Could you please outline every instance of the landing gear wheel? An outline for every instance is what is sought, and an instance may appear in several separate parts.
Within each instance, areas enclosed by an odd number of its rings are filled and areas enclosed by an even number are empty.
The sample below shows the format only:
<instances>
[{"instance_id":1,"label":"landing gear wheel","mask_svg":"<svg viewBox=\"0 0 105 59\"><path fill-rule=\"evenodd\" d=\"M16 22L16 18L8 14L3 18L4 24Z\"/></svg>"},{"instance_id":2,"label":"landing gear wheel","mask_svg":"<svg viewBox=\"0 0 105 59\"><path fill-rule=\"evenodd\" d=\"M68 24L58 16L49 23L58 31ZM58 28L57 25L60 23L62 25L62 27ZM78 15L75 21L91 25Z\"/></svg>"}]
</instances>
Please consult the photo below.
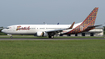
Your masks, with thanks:
<instances>
[{"instance_id":1,"label":"landing gear wheel","mask_svg":"<svg viewBox=\"0 0 105 59\"><path fill-rule=\"evenodd\" d=\"M50 38L51 38L51 36L47 36Z\"/></svg>"},{"instance_id":2,"label":"landing gear wheel","mask_svg":"<svg viewBox=\"0 0 105 59\"><path fill-rule=\"evenodd\" d=\"M54 38L54 36L51 36L51 38Z\"/></svg>"},{"instance_id":3,"label":"landing gear wheel","mask_svg":"<svg viewBox=\"0 0 105 59\"><path fill-rule=\"evenodd\" d=\"M10 36L11 39L14 37Z\"/></svg>"},{"instance_id":4,"label":"landing gear wheel","mask_svg":"<svg viewBox=\"0 0 105 59\"><path fill-rule=\"evenodd\" d=\"M50 38L54 38L54 36L47 36Z\"/></svg>"}]
</instances>

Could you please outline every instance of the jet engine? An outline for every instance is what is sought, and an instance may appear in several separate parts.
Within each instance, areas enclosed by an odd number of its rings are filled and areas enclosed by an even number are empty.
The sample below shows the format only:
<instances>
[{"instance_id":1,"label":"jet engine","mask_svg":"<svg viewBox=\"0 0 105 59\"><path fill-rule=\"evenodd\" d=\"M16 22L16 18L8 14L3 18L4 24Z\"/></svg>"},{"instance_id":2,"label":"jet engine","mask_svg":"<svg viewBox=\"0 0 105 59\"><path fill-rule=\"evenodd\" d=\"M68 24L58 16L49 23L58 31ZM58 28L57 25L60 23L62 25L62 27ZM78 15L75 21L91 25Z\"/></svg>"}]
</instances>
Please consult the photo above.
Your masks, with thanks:
<instances>
[{"instance_id":1,"label":"jet engine","mask_svg":"<svg viewBox=\"0 0 105 59\"><path fill-rule=\"evenodd\" d=\"M39 36L43 36L41 37L47 36L49 35L45 32L37 32L36 35Z\"/></svg>"}]
</instances>

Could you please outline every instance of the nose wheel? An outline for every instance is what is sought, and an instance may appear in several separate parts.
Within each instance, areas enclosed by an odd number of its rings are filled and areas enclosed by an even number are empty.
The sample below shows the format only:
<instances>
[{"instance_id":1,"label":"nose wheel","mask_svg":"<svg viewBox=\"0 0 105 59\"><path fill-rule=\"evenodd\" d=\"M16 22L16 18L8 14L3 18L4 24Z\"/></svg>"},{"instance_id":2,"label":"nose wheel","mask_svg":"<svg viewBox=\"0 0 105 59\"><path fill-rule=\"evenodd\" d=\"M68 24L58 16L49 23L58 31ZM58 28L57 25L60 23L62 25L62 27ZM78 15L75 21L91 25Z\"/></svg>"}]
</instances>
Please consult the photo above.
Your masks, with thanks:
<instances>
[{"instance_id":1,"label":"nose wheel","mask_svg":"<svg viewBox=\"0 0 105 59\"><path fill-rule=\"evenodd\" d=\"M10 36L11 39L14 37Z\"/></svg>"},{"instance_id":2,"label":"nose wheel","mask_svg":"<svg viewBox=\"0 0 105 59\"><path fill-rule=\"evenodd\" d=\"M13 34L8 34L6 35L10 36L11 40L13 38L12 35Z\"/></svg>"}]
</instances>

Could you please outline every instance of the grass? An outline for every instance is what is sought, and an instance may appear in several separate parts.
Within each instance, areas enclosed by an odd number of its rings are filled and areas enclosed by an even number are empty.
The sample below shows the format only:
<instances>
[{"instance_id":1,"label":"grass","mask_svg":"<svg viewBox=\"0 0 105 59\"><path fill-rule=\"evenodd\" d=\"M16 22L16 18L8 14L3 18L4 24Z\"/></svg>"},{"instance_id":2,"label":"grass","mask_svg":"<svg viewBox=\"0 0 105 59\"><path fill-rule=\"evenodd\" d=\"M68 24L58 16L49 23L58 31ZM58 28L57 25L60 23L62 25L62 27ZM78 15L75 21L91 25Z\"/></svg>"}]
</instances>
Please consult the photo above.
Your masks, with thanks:
<instances>
[{"instance_id":1,"label":"grass","mask_svg":"<svg viewBox=\"0 0 105 59\"><path fill-rule=\"evenodd\" d=\"M105 40L0 40L0 59L105 59Z\"/></svg>"}]
</instances>

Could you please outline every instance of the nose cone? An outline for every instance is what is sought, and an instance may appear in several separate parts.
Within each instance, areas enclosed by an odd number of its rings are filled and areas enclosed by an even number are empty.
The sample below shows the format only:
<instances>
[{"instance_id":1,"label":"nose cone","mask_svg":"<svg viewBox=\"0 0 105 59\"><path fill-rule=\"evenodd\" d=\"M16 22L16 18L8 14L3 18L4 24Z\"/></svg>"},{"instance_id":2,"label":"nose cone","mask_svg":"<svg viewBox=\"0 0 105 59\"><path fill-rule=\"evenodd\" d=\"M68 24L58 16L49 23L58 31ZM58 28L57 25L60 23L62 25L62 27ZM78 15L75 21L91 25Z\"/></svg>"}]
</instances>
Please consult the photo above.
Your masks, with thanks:
<instances>
[{"instance_id":1,"label":"nose cone","mask_svg":"<svg viewBox=\"0 0 105 59\"><path fill-rule=\"evenodd\" d=\"M4 32L4 30L1 30L1 32Z\"/></svg>"},{"instance_id":2,"label":"nose cone","mask_svg":"<svg viewBox=\"0 0 105 59\"><path fill-rule=\"evenodd\" d=\"M4 33L6 32L4 28L3 30L0 31Z\"/></svg>"},{"instance_id":3,"label":"nose cone","mask_svg":"<svg viewBox=\"0 0 105 59\"><path fill-rule=\"evenodd\" d=\"M6 33L7 35L7 32L8 34L7 29L3 29L2 31L1 29L1 32Z\"/></svg>"}]
</instances>

